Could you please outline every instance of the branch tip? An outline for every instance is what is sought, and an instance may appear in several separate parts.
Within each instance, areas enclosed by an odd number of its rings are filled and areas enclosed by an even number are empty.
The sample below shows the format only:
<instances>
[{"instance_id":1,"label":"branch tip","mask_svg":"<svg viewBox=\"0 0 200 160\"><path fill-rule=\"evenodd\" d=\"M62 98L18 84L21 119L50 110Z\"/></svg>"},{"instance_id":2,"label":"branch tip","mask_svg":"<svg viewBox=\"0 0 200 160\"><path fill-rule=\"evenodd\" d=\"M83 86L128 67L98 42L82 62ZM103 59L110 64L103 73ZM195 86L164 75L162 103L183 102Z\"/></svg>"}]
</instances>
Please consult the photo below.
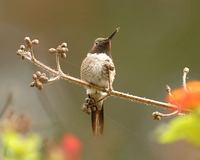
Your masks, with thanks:
<instances>
[{"instance_id":1,"label":"branch tip","mask_svg":"<svg viewBox=\"0 0 200 160\"><path fill-rule=\"evenodd\" d=\"M166 90L169 96L172 96L171 89L172 88L168 85L166 85Z\"/></svg>"},{"instance_id":2,"label":"branch tip","mask_svg":"<svg viewBox=\"0 0 200 160\"><path fill-rule=\"evenodd\" d=\"M187 67L186 66L183 70L183 74L182 79L183 83L182 81L185 92L186 91L188 91L187 84L186 85L187 81L187 75L189 72L189 68Z\"/></svg>"},{"instance_id":3,"label":"branch tip","mask_svg":"<svg viewBox=\"0 0 200 160\"><path fill-rule=\"evenodd\" d=\"M37 45L39 44L39 40L38 39L34 39L33 41L32 39L32 44Z\"/></svg>"},{"instance_id":4,"label":"branch tip","mask_svg":"<svg viewBox=\"0 0 200 160\"><path fill-rule=\"evenodd\" d=\"M189 73L189 68L187 67L186 66L183 70L183 72L188 73Z\"/></svg>"},{"instance_id":5,"label":"branch tip","mask_svg":"<svg viewBox=\"0 0 200 160\"><path fill-rule=\"evenodd\" d=\"M153 119L156 120L161 120L163 116L164 117L169 117L179 114L179 111L177 110L175 111L174 111L170 113L163 113L156 111L152 113Z\"/></svg>"}]
</instances>

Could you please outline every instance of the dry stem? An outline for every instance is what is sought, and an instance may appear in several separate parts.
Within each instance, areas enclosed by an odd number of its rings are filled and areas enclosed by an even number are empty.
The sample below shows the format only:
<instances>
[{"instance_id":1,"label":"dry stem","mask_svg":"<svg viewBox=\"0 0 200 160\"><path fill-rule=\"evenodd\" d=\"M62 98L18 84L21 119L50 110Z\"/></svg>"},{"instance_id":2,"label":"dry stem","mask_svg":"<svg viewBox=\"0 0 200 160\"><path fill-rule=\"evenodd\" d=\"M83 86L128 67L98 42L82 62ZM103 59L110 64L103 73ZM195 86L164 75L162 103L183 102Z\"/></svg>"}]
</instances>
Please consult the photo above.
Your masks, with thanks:
<instances>
[{"instance_id":1,"label":"dry stem","mask_svg":"<svg viewBox=\"0 0 200 160\"><path fill-rule=\"evenodd\" d=\"M52 83L52 82L57 80L62 79L81 86L83 87L87 87L94 88L100 91L106 92L110 96L116 97L131 101L144 104L147 105L155 106L168 109L177 110L178 110L178 107L175 105L168 103L158 101L151 99L146 98L133 95L127 93L119 92L121 91L110 90L91 84L80 79L76 78L64 73L63 72L61 69L59 59L60 57L56 49L52 48L49 51L56 54L56 59L57 69L55 70L36 59L33 50L32 45L30 45L30 48L27 47L21 50L18 50L17 54L21 56L25 59L26 59L35 65L49 73L49 74L53 76L54 77L50 78L48 82ZM181 112L187 112L187 110L183 111ZM62 43L65 44L67 43Z\"/></svg>"},{"instance_id":2,"label":"dry stem","mask_svg":"<svg viewBox=\"0 0 200 160\"><path fill-rule=\"evenodd\" d=\"M186 82L187 80L187 74L189 73L189 69L190 68L186 67L183 69L183 78L182 76L183 83L182 81L183 85L183 86L186 92L188 90Z\"/></svg>"}]
</instances>

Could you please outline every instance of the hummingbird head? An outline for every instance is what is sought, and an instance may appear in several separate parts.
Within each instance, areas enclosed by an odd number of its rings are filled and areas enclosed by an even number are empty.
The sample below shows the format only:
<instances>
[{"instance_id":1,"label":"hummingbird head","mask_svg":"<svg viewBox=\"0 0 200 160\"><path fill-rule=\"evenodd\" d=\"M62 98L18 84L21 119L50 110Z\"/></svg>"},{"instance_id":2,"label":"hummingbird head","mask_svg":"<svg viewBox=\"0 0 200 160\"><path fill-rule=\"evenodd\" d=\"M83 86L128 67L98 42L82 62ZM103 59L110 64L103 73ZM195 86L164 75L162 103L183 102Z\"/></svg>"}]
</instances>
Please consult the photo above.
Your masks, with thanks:
<instances>
[{"instance_id":1,"label":"hummingbird head","mask_svg":"<svg viewBox=\"0 0 200 160\"><path fill-rule=\"evenodd\" d=\"M106 38L98 38L95 40L92 48L89 52L90 53L105 53L109 56L111 57L111 41L115 34L119 31L119 26L111 35Z\"/></svg>"}]
</instances>

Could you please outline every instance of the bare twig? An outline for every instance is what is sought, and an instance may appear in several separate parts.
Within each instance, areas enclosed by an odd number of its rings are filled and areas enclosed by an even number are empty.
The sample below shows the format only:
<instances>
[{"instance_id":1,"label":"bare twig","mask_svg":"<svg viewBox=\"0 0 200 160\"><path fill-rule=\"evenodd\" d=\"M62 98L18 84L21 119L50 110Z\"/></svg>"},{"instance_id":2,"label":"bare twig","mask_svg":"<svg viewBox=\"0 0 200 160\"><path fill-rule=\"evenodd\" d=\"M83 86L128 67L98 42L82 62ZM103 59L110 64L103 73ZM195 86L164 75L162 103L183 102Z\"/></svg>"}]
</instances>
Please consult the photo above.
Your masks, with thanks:
<instances>
[{"instance_id":1,"label":"bare twig","mask_svg":"<svg viewBox=\"0 0 200 160\"><path fill-rule=\"evenodd\" d=\"M172 96L171 89L172 88L168 85L166 85L166 90L169 96Z\"/></svg>"},{"instance_id":2,"label":"bare twig","mask_svg":"<svg viewBox=\"0 0 200 160\"><path fill-rule=\"evenodd\" d=\"M174 111L170 113L162 113L157 111L152 113L153 116L155 120L161 120L162 117L168 117L178 114L178 110L177 110L175 111Z\"/></svg>"},{"instance_id":3,"label":"bare twig","mask_svg":"<svg viewBox=\"0 0 200 160\"><path fill-rule=\"evenodd\" d=\"M168 117L178 114L179 112L178 107L175 111L173 110L172 112L168 113L162 113L158 111L153 112L152 115L155 121L156 120L160 120L164 117ZM171 87L168 85L166 85L166 90L169 96L173 98L173 96L171 92Z\"/></svg>"},{"instance_id":4,"label":"bare twig","mask_svg":"<svg viewBox=\"0 0 200 160\"><path fill-rule=\"evenodd\" d=\"M183 83L182 81L184 89L186 92L188 90L186 82L187 80L187 75L189 72L189 68L187 67L186 66L183 70L183 78L182 76Z\"/></svg>"},{"instance_id":5,"label":"bare twig","mask_svg":"<svg viewBox=\"0 0 200 160\"><path fill-rule=\"evenodd\" d=\"M61 79L74 83L83 87L88 87L93 88L97 90L105 92L110 96L116 97L124 99L135 102L141 103L147 105L155 106L165 108L167 109L178 110L178 107L175 105L168 103L158 101L151 99L146 98L133 95L126 93L121 92L113 90L106 89L89 83L77 78L71 76L62 72L60 65L59 59L59 55L60 53L62 58L62 56L62 54L67 52L68 51L66 43L63 43L57 47L57 49L52 48L50 49L49 50L50 53L55 54L56 54L56 60L57 68L56 70L44 64L35 58L31 44L28 49L26 45L26 48L20 47L20 48L17 53L19 55L26 59L35 65L49 73L49 74L53 76L54 77L49 78L49 81L47 82L52 82L56 80ZM65 59L66 57L66 55L63 56ZM181 111L183 112L187 111L185 110ZM32 43L34 41L33 39ZM29 53L30 51L31 53L31 54Z\"/></svg>"}]
</instances>

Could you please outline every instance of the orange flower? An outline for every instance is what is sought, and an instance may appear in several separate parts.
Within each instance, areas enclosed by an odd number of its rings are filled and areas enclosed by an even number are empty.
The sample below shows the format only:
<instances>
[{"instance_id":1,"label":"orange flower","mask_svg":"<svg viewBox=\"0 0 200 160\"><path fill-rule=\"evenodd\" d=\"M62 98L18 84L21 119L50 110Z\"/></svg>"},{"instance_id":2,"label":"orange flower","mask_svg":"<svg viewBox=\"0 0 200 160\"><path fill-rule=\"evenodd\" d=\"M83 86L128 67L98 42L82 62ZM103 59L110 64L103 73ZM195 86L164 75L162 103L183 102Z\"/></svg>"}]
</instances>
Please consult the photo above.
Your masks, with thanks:
<instances>
[{"instance_id":1,"label":"orange flower","mask_svg":"<svg viewBox=\"0 0 200 160\"><path fill-rule=\"evenodd\" d=\"M181 109L193 109L199 107L200 107L200 81L191 81L186 84L187 88L187 90L186 91L183 87L172 90L171 95L170 94L167 98L167 102L171 103L178 106Z\"/></svg>"}]
</instances>

